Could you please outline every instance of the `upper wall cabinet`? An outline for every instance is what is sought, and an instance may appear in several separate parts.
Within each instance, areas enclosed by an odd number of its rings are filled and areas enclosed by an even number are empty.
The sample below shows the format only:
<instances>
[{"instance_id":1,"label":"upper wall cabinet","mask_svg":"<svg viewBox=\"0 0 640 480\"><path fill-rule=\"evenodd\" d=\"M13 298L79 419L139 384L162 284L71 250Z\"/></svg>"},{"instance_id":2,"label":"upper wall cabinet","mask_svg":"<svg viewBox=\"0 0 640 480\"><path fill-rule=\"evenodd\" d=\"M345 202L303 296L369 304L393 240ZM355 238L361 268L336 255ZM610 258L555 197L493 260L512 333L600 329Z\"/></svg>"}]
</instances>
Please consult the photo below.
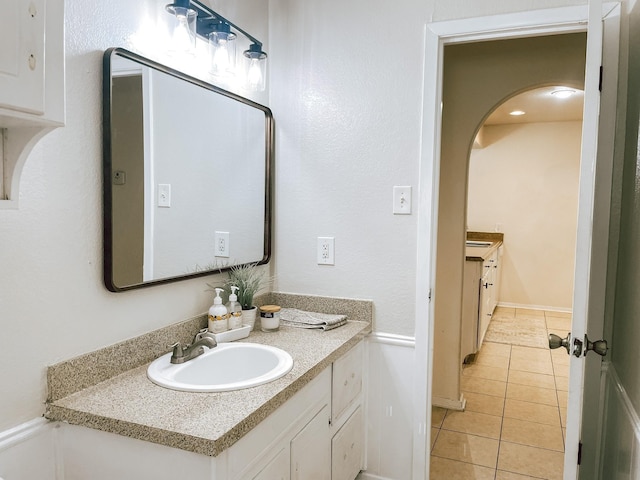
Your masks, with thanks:
<instances>
[{"instance_id":1,"label":"upper wall cabinet","mask_svg":"<svg viewBox=\"0 0 640 480\"><path fill-rule=\"evenodd\" d=\"M63 0L0 0L0 98L0 127L2 134L0 141L0 168L2 181L0 185L0 208L16 208L20 175L25 161L36 142L54 128L64 125L65 113L64 66L64 19Z\"/></svg>"}]
</instances>

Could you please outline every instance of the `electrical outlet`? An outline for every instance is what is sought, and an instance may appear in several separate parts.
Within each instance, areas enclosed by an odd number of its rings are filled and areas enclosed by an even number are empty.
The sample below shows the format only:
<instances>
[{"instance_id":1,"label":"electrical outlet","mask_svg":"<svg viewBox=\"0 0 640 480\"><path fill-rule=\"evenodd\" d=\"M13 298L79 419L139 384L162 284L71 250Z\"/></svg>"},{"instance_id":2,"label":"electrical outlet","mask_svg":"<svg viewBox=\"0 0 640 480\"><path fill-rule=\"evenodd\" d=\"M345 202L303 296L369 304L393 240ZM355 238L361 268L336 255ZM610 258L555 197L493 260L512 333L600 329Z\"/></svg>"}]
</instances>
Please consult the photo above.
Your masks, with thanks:
<instances>
[{"instance_id":1,"label":"electrical outlet","mask_svg":"<svg viewBox=\"0 0 640 480\"><path fill-rule=\"evenodd\" d=\"M334 237L317 237L317 263L320 265L335 265L334 251L335 253L335 241Z\"/></svg>"},{"instance_id":2,"label":"electrical outlet","mask_svg":"<svg viewBox=\"0 0 640 480\"><path fill-rule=\"evenodd\" d=\"M229 258L229 232L216 231L214 240L215 244L215 257L224 257Z\"/></svg>"}]
</instances>

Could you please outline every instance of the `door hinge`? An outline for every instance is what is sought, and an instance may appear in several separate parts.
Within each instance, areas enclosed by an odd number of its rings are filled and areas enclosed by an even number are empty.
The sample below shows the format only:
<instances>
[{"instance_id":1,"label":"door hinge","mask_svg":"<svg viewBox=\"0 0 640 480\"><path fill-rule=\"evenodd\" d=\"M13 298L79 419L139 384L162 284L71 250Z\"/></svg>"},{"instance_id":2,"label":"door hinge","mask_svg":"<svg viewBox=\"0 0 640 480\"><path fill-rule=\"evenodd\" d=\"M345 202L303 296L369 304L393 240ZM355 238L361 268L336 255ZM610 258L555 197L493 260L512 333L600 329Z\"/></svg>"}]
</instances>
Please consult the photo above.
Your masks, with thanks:
<instances>
[{"instance_id":1,"label":"door hinge","mask_svg":"<svg viewBox=\"0 0 640 480\"><path fill-rule=\"evenodd\" d=\"M581 465L582 450L582 446L583 446L582 442L579 442L578 452L577 461L577 465Z\"/></svg>"},{"instance_id":2,"label":"door hinge","mask_svg":"<svg viewBox=\"0 0 640 480\"><path fill-rule=\"evenodd\" d=\"M603 66L600 66L599 73L599 91L602 92L603 78Z\"/></svg>"},{"instance_id":3,"label":"door hinge","mask_svg":"<svg viewBox=\"0 0 640 480\"><path fill-rule=\"evenodd\" d=\"M433 290L429 289L428 294L428 298L429 302L431 302L432 296L432 291Z\"/></svg>"}]
</instances>

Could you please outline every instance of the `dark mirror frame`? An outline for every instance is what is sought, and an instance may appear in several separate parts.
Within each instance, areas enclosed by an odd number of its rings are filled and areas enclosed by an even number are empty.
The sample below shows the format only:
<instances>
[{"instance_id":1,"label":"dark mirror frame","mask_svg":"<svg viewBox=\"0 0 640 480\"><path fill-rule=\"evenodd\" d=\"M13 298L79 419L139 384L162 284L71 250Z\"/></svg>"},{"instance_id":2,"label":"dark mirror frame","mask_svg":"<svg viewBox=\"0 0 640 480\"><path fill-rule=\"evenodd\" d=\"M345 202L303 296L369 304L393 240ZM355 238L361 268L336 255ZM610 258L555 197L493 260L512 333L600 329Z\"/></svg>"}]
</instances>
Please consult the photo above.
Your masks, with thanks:
<instances>
[{"instance_id":1,"label":"dark mirror frame","mask_svg":"<svg viewBox=\"0 0 640 480\"><path fill-rule=\"evenodd\" d=\"M272 167L274 156L274 135L275 129L273 116L271 110L267 107L166 66L119 47L114 47L105 51L103 58L103 240L104 270L103 275L106 288L110 291L117 292L140 288L209 275L229 270L232 265L218 267L211 269L124 286L115 285L113 275L113 261L112 234L113 230L112 211L112 117L111 113L112 97L112 78L111 59L114 54L173 76L177 78L237 101L262 111L265 115L265 201L264 224L264 258L249 263L264 264L269 262L271 253L272 197Z\"/></svg>"}]
</instances>

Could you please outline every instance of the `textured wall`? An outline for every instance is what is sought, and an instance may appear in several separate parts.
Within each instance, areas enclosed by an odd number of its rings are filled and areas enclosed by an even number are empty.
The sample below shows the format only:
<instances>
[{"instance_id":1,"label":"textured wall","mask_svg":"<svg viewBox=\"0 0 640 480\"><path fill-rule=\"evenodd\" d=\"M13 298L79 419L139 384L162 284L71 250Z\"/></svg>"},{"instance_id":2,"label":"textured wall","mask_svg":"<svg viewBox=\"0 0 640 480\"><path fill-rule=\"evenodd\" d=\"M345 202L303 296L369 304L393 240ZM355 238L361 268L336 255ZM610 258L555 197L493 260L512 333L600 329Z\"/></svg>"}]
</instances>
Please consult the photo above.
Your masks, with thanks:
<instances>
[{"instance_id":1,"label":"textured wall","mask_svg":"<svg viewBox=\"0 0 640 480\"><path fill-rule=\"evenodd\" d=\"M109 293L102 283L102 106L102 51L111 46L131 47L130 38L145 22L163 12L166 1L155 0L98 2L67 0L65 4L66 52L66 101L67 123L40 141L26 162L21 181L20 210L0 210L0 329L4 343L0 353L0 431L41 415L44 410L46 365L120 341L205 311L212 301L205 284L211 277L118 294ZM236 19L259 38L267 38L267 4L257 0L242 4L253 4L253 17L246 11ZM222 14L224 6L234 2L217 2Z\"/></svg>"}]
</instances>

